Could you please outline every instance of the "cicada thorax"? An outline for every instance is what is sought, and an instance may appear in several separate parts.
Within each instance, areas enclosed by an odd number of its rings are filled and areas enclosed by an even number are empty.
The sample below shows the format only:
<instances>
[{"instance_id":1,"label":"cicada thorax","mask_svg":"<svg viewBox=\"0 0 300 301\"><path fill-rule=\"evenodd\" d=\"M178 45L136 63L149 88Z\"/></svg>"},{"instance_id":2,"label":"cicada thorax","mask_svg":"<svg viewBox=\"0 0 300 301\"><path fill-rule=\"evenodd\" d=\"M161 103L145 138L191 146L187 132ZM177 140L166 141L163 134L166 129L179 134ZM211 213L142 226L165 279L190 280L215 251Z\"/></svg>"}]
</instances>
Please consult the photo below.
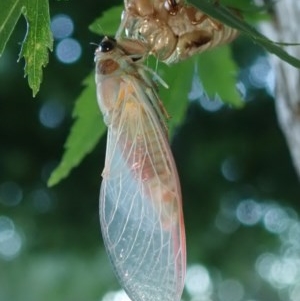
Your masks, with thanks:
<instances>
[{"instance_id":1,"label":"cicada thorax","mask_svg":"<svg viewBox=\"0 0 300 301\"><path fill-rule=\"evenodd\" d=\"M148 53L155 55L158 59L167 63L174 63L187 58L196 53L199 53L207 49L229 42L235 38L238 34L237 30L227 26L205 14L194 6L187 4L182 0L155 0L151 1L143 0L129 0L125 2L125 9L123 15L123 20L117 35L121 35L123 30L127 38L141 41L144 43Z\"/></svg>"}]
</instances>

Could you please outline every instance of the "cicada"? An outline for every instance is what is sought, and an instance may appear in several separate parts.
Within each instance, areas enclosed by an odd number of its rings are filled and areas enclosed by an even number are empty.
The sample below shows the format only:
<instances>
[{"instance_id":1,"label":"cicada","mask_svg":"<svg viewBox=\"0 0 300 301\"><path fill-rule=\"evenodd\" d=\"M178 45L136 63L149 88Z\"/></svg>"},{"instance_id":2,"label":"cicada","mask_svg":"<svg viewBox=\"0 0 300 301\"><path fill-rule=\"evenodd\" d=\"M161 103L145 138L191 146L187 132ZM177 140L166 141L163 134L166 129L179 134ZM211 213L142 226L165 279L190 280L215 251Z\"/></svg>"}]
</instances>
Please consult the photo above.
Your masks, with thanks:
<instances>
[{"instance_id":1,"label":"cicada","mask_svg":"<svg viewBox=\"0 0 300 301\"><path fill-rule=\"evenodd\" d=\"M184 284L186 260L185 236L180 186L176 168L169 144L165 123L165 115L157 93L156 87L139 57L127 53L127 49L122 48L114 39L104 38L95 52L97 96L99 106L103 114L104 120L108 128L105 166L102 175L103 179L100 194L100 218L102 233L106 249L119 281L132 301L176 301L180 300Z\"/></svg>"},{"instance_id":2,"label":"cicada","mask_svg":"<svg viewBox=\"0 0 300 301\"><path fill-rule=\"evenodd\" d=\"M195 54L231 41L238 35L238 31L212 18L193 6L188 4L183 0L124 0L125 9L123 12L122 21L116 36L119 40L122 37L135 40L144 45L144 52L155 55L158 59L168 64L177 62L185 59Z\"/></svg>"}]
</instances>

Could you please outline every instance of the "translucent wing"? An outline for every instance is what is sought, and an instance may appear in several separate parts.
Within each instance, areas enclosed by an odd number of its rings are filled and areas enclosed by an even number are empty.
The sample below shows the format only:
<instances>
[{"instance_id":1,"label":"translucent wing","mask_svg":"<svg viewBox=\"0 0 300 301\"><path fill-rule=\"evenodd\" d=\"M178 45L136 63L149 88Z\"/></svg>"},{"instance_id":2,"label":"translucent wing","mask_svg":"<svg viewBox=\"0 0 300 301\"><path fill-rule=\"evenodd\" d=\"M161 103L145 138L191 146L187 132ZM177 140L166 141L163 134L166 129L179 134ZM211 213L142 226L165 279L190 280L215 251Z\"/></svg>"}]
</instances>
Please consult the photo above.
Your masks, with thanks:
<instances>
[{"instance_id":1,"label":"translucent wing","mask_svg":"<svg viewBox=\"0 0 300 301\"><path fill-rule=\"evenodd\" d=\"M102 231L106 248L117 275L118 279L131 299L135 301L180 301L184 283L186 257L184 228L181 205L181 195L177 172L164 129L157 115L155 108L158 102L152 88L144 87L135 77L123 76L120 85L119 98L111 116L108 132L106 158L100 197L100 216Z\"/></svg>"}]
</instances>

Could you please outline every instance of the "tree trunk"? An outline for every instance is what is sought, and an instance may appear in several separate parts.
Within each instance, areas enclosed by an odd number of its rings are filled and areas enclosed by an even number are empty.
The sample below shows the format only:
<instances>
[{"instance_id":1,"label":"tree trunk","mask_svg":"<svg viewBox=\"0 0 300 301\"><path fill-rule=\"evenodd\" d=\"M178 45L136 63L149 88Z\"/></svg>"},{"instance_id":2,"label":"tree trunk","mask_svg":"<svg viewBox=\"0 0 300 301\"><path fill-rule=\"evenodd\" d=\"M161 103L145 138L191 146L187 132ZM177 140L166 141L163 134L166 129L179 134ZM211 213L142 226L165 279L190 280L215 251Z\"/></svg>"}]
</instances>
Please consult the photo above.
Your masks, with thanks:
<instances>
[{"instance_id":1,"label":"tree trunk","mask_svg":"<svg viewBox=\"0 0 300 301\"><path fill-rule=\"evenodd\" d=\"M286 138L294 165L300 180L300 70L295 68L274 56L272 54L271 58L271 62L274 68L276 76L276 89L275 93L277 117L282 130ZM273 21L261 25L262 32L269 38L274 41L293 43L300 43L300 0L281 0L274 3ZM300 46L290 46L285 47L286 51L295 57L300 58Z\"/></svg>"}]
</instances>

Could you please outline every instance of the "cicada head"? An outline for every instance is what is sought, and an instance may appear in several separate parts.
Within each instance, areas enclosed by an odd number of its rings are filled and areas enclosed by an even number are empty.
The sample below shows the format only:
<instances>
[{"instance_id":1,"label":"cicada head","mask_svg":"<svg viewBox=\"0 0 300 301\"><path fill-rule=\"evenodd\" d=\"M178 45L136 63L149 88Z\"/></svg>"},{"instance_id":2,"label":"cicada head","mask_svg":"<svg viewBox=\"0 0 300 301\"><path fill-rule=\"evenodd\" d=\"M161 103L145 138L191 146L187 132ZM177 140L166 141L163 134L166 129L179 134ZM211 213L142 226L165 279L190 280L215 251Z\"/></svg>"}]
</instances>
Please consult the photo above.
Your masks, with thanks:
<instances>
[{"instance_id":1,"label":"cicada head","mask_svg":"<svg viewBox=\"0 0 300 301\"><path fill-rule=\"evenodd\" d=\"M111 38L105 37L101 42L95 52L96 71L97 75L102 76L109 75L116 71L118 68L119 70L119 65L114 55L116 52L117 44L115 40Z\"/></svg>"},{"instance_id":2,"label":"cicada head","mask_svg":"<svg viewBox=\"0 0 300 301\"><path fill-rule=\"evenodd\" d=\"M113 38L105 37L101 42L95 52L96 76L97 96L99 107L103 114L105 123L109 126L111 123L112 113L118 114L118 110L121 110L121 104L124 97L128 91L124 90L124 86L129 86L124 83L128 81L130 77L140 78L138 64L142 62L144 49L142 44L137 41L124 40L122 41L117 41Z\"/></svg>"},{"instance_id":3,"label":"cicada head","mask_svg":"<svg viewBox=\"0 0 300 301\"><path fill-rule=\"evenodd\" d=\"M115 107L115 104L118 98L120 83L122 77L120 76L121 72L120 64L122 64L122 59L124 56L121 49L119 48L115 39L111 38L105 37L101 42L95 52L95 69L96 77L95 77L97 88L97 94L98 104L103 114L104 118L104 122L108 125L110 124L111 114Z\"/></svg>"}]
</instances>

